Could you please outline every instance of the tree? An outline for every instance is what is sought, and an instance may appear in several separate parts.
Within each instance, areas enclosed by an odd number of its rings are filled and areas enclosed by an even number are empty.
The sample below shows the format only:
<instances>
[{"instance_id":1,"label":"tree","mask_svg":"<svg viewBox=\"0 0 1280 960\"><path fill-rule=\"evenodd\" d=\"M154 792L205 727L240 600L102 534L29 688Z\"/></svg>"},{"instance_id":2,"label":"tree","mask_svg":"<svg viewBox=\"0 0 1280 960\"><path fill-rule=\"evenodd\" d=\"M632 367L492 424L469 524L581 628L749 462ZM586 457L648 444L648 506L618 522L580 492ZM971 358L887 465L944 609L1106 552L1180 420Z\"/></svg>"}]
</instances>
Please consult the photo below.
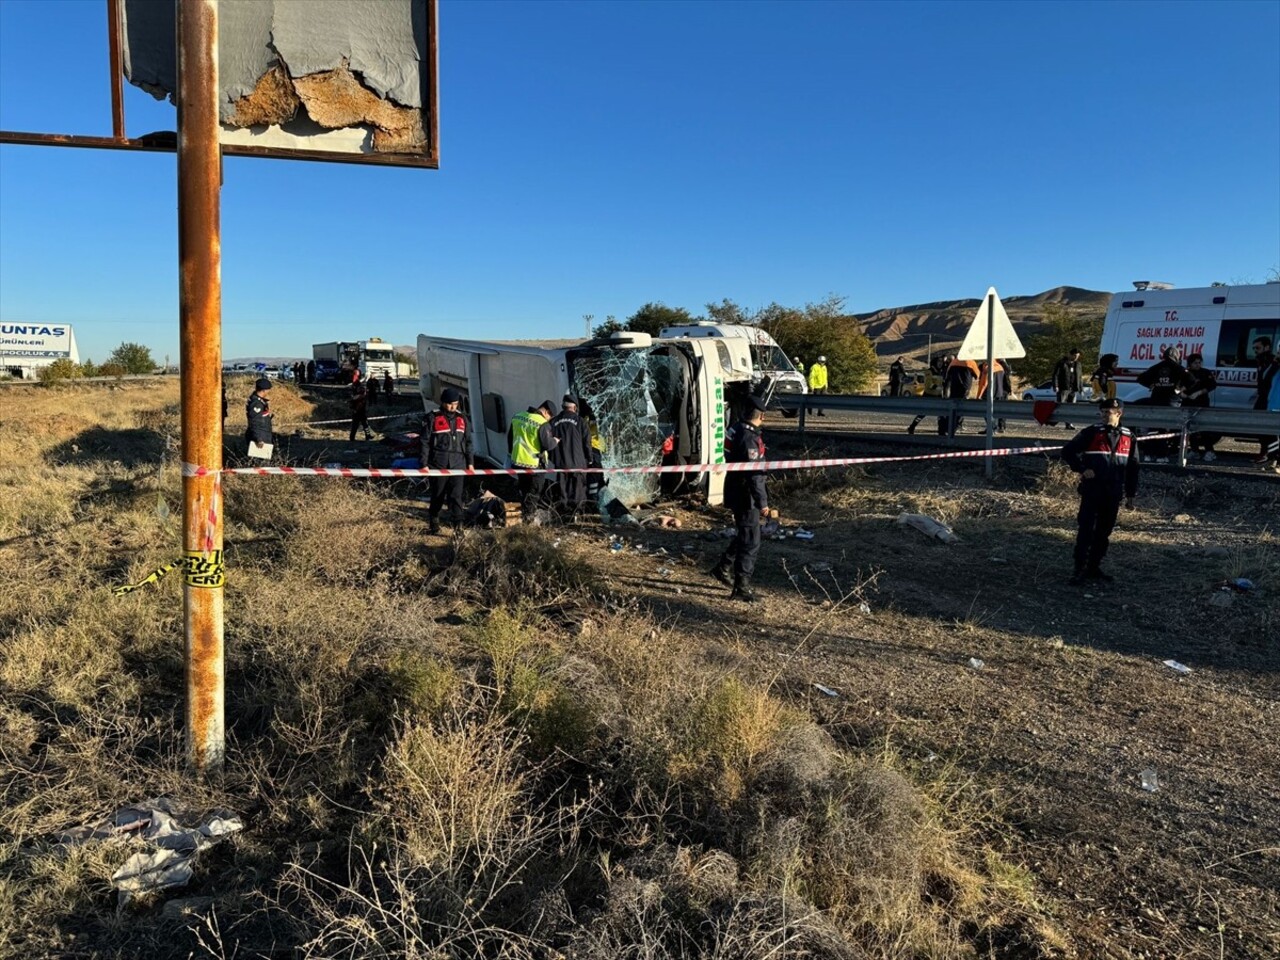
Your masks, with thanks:
<instances>
[{"instance_id":1,"label":"tree","mask_svg":"<svg viewBox=\"0 0 1280 960\"><path fill-rule=\"evenodd\" d=\"M418 365L416 357L410 353L402 352L395 352L394 359L397 364L404 364L408 366L412 375L418 375Z\"/></svg>"},{"instance_id":2,"label":"tree","mask_svg":"<svg viewBox=\"0 0 1280 960\"><path fill-rule=\"evenodd\" d=\"M55 360L51 363L40 368L37 375L40 383L53 383L65 380L78 379L84 375L80 367L70 359L63 357Z\"/></svg>"},{"instance_id":3,"label":"tree","mask_svg":"<svg viewBox=\"0 0 1280 960\"><path fill-rule=\"evenodd\" d=\"M127 342L117 347L108 357L107 364L121 367L129 374L147 374L153 372L156 366L149 349L139 344Z\"/></svg>"},{"instance_id":4,"label":"tree","mask_svg":"<svg viewBox=\"0 0 1280 960\"><path fill-rule=\"evenodd\" d=\"M760 327L771 335L789 357L800 356L807 366L821 355L827 356L829 390L833 393L854 393L868 388L875 382L879 366L874 347L856 318L844 312L845 298L830 295L818 303L807 303L803 309L787 308L774 303L760 311L753 319Z\"/></svg>"},{"instance_id":5,"label":"tree","mask_svg":"<svg viewBox=\"0 0 1280 960\"><path fill-rule=\"evenodd\" d=\"M627 319L625 329L632 331L647 333L656 338L664 327L689 325L696 320L686 309L678 307L669 307L660 302L651 302L645 304Z\"/></svg>"},{"instance_id":6,"label":"tree","mask_svg":"<svg viewBox=\"0 0 1280 960\"><path fill-rule=\"evenodd\" d=\"M1101 341L1104 316L1100 315L1073 313L1062 303L1048 303L1043 310L1041 331L1026 342L1027 357L1012 363L1016 374L1034 385L1050 378L1057 361L1073 348L1081 349L1081 365L1087 377L1095 367L1098 358L1097 349Z\"/></svg>"},{"instance_id":7,"label":"tree","mask_svg":"<svg viewBox=\"0 0 1280 960\"><path fill-rule=\"evenodd\" d=\"M89 378L100 376L99 370L99 366L91 359L86 359L80 366L81 376Z\"/></svg>"},{"instance_id":8,"label":"tree","mask_svg":"<svg viewBox=\"0 0 1280 960\"><path fill-rule=\"evenodd\" d=\"M592 329L592 337L596 339L603 339L608 337L615 333L625 329L624 324L620 322L612 315L608 315L604 321Z\"/></svg>"}]
</instances>

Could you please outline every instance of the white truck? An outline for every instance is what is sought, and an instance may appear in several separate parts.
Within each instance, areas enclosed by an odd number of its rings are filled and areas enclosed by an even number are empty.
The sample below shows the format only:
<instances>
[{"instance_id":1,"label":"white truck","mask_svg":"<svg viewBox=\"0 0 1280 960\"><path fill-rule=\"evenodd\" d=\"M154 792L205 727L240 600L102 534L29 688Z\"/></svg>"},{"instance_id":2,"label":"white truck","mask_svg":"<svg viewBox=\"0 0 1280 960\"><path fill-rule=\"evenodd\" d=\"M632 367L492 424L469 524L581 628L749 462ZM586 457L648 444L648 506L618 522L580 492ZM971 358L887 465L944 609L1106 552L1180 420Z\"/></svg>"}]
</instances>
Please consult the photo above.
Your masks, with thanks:
<instances>
[{"instance_id":1,"label":"white truck","mask_svg":"<svg viewBox=\"0 0 1280 960\"><path fill-rule=\"evenodd\" d=\"M392 344L375 337L356 341L335 341L313 345L313 359L318 363L336 363L340 378L343 373L349 381L352 370L358 369L365 380L374 377L380 378L386 373L390 373L393 378L397 376L397 368Z\"/></svg>"},{"instance_id":2,"label":"white truck","mask_svg":"<svg viewBox=\"0 0 1280 960\"><path fill-rule=\"evenodd\" d=\"M698 321L692 324L663 328L659 334L660 338L693 338L706 337L739 338L746 340L749 347L752 365L752 380L758 389L765 379L772 381L773 399L784 403L786 395L803 395L808 393L808 383L806 377L798 371L771 335L755 326L734 324L722 324L711 321ZM784 415L791 416L796 411L783 408Z\"/></svg>"},{"instance_id":3,"label":"white truck","mask_svg":"<svg viewBox=\"0 0 1280 960\"><path fill-rule=\"evenodd\" d=\"M745 339L655 338L643 333L622 331L607 338L585 341L474 341L420 335L417 342L420 388L427 411L435 408L445 387L457 388L463 395L463 408L471 417L476 456L498 465L508 462L507 432L512 416L548 399L559 408L564 394L573 393L598 428L604 466L640 466L664 464L718 464L724 461L724 434L735 412L751 391L752 363ZM610 478L609 492L628 505L651 499L661 485L655 474L615 474ZM668 491L702 485L711 504L722 502L724 473L670 474L662 487Z\"/></svg>"},{"instance_id":4,"label":"white truck","mask_svg":"<svg viewBox=\"0 0 1280 960\"><path fill-rule=\"evenodd\" d=\"M1257 377L1252 344L1258 337L1269 337L1274 347L1280 343L1280 282L1234 286L1216 286L1179 289L1163 282L1135 281L1135 290L1113 295L1105 320L1099 355L1111 353L1118 355L1117 395L1128 402L1149 396L1148 390L1136 382L1137 375L1160 360L1164 348L1178 346L1184 359L1191 354L1203 354L1205 368L1215 372L1219 387L1210 394L1213 407L1251 408L1257 393Z\"/></svg>"}]
</instances>

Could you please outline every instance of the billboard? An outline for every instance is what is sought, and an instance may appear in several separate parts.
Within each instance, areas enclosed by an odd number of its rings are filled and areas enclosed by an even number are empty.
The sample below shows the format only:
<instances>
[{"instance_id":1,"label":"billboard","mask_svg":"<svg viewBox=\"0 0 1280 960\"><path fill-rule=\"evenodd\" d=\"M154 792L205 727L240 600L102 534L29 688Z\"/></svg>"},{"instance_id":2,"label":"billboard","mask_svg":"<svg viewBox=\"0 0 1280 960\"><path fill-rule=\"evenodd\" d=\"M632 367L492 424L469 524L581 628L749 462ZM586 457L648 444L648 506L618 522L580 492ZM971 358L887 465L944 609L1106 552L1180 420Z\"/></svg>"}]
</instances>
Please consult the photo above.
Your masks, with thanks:
<instances>
[{"instance_id":1,"label":"billboard","mask_svg":"<svg viewBox=\"0 0 1280 960\"><path fill-rule=\"evenodd\" d=\"M222 0L218 7L218 58L221 143L225 153L438 167L436 89L436 0L232 0ZM151 0L121 0L122 66L128 81L157 97L174 99L177 87L176 4Z\"/></svg>"},{"instance_id":2,"label":"billboard","mask_svg":"<svg viewBox=\"0 0 1280 960\"><path fill-rule=\"evenodd\" d=\"M0 324L0 356L5 360L48 360L67 358L79 363L72 327L68 324L52 324L4 322Z\"/></svg>"}]
</instances>

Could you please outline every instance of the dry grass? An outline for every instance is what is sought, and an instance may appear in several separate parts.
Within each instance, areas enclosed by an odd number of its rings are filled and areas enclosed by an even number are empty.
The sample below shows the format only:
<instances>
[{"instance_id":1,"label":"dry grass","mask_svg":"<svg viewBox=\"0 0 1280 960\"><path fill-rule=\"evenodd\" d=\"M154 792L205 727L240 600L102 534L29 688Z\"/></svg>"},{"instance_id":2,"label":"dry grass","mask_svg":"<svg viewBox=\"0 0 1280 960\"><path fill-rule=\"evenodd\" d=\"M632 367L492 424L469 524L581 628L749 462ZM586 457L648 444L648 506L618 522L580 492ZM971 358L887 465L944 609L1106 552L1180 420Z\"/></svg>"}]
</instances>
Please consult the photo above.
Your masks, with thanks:
<instances>
[{"instance_id":1,"label":"dry grass","mask_svg":"<svg viewBox=\"0 0 1280 960\"><path fill-rule=\"evenodd\" d=\"M958 768L926 769L891 752L833 741L805 699L750 662L750 641L717 628L685 628L624 599L587 552L532 528L467 533L445 546L427 546L422 519L379 486L236 477L227 482L227 623L230 765L224 778L201 784L183 774L180 737L183 681L180 585L176 577L117 599L107 587L136 578L178 553L179 475L164 453L175 425L174 386L167 385L107 389L74 386L24 395L24 407L0 415L0 562L12 573L0 591L0 954L35 957L76 953L88 941L103 955L194 956L617 957L959 958L998 953L991 930L1019 930L1032 957L1069 951L1029 870L992 841L1004 810ZM129 848L112 844L59 848L53 836L128 803L165 793L194 815L221 807L246 817L244 837L202 862L189 894L214 897L214 911L184 926L160 920L157 898L115 915L108 879ZM894 517L902 509L1006 523L999 497L970 502L919 487L858 493L828 478L812 498L830 516ZM1268 539L1225 564L1275 582L1274 543ZM272 404L301 417L306 401L282 388ZM1049 474L1040 495L1053 507L1063 479ZM827 616L847 616L839 586Z\"/></svg>"}]
</instances>

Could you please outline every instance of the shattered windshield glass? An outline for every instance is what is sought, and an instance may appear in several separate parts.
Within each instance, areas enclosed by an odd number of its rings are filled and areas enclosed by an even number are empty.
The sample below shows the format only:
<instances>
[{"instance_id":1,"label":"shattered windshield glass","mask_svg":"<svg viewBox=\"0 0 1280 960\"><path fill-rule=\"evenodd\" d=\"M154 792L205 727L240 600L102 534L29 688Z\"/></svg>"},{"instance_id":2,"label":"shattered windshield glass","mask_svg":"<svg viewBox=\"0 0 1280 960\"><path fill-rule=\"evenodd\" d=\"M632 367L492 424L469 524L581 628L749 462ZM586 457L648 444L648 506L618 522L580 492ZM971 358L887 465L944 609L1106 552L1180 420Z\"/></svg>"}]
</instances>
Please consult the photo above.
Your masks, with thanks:
<instances>
[{"instance_id":1,"label":"shattered windshield glass","mask_svg":"<svg viewBox=\"0 0 1280 960\"><path fill-rule=\"evenodd\" d=\"M757 344L752 344L750 348L752 356L753 369L757 371L789 371L794 369L791 363L778 345L774 344L765 345Z\"/></svg>"},{"instance_id":2,"label":"shattered windshield glass","mask_svg":"<svg viewBox=\"0 0 1280 960\"><path fill-rule=\"evenodd\" d=\"M627 349L599 348L572 356L573 389L595 421L603 444L602 458L604 467L654 465L661 464L663 442L676 431L683 392L682 362L666 349ZM609 477L608 490L625 504L632 505L653 499L659 488L658 474L614 474Z\"/></svg>"}]
</instances>

